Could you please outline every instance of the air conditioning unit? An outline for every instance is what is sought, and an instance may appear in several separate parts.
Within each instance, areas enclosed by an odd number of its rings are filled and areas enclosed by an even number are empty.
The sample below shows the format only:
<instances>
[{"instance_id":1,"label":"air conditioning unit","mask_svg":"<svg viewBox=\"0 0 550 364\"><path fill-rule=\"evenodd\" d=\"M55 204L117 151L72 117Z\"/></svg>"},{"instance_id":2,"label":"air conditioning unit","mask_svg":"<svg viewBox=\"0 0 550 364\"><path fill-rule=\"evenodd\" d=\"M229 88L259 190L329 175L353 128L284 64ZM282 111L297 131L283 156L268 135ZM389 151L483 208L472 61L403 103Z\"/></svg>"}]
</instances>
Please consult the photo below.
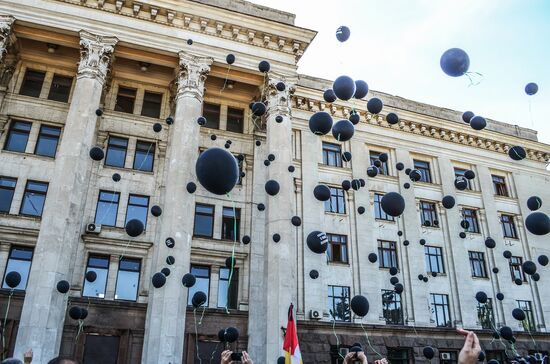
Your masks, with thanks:
<instances>
[{"instance_id":1,"label":"air conditioning unit","mask_svg":"<svg viewBox=\"0 0 550 364\"><path fill-rule=\"evenodd\" d=\"M451 360L451 354L447 352L442 352L441 355L441 360Z\"/></svg>"},{"instance_id":2,"label":"air conditioning unit","mask_svg":"<svg viewBox=\"0 0 550 364\"><path fill-rule=\"evenodd\" d=\"M99 234L101 231L101 225L93 223L90 223L86 225L86 233Z\"/></svg>"},{"instance_id":3,"label":"air conditioning unit","mask_svg":"<svg viewBox=\"0 0 550 364\"><path fill-rule=\"evenodd\" d=\"M311 319L318 320L322 319L322 312L318 310L310 310L309 317Z\"/></svg>"}]
</instances>

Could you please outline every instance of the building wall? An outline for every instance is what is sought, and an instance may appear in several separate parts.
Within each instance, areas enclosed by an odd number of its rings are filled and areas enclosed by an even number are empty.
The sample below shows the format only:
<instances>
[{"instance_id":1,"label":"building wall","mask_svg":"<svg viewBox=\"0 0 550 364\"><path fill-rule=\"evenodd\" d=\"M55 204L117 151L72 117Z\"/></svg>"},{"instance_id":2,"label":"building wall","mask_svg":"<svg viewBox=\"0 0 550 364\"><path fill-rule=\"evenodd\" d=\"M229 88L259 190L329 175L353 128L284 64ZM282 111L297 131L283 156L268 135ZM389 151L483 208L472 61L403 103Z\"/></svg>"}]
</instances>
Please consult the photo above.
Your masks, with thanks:
<instances>
[{"instance_id":1,"label":"building wall","mask_svg":"<svg viewBox=\"0 0 550 364\"><path fill-rule=\"evenodd\" d=\"M540 266L541 282L528 281L519 287L511 281L507 260L501 254L506 249L528 261L550 252L544 240L527 232L523 222L528 213L525 202L532 194L550 202L545 165L550 148L536 141L536 132L489 120L488 130L476 133L460 121L460 113L372 91L385 102L384 114L397 111L402 122L392 127L380 116L368 114L364 101L340 102L330 105L321 100L328 81L296 75L296 64L315 32L293 26L293 15L280 12L281 24L262 18L273 9L258 9L244 1L242 10L224 8L224 2L164 4L157 9L146 2L118 6L116 2L86 2L26 0L0 2L0 14L12 15L16 20L11 33L15 38L6 55L16 57L13 76L3 85L0 110L0 144L3 148L14 118L34 122L25 154L0 150L0 175L18 178L10 213L0 215L0 266L5 268L11 246L35 247L47 213L64 220L66 211L45 210L42 219L20 215L19 211L27 179L51 182L57 160L33 154L40 124L62 126L61 142L73 100L73 91L67 104L46 99L53 74L76 76L79 59L77 30L83 29L120 38L100 103L103 111L92 139L105 150L110 136L129 138L124 169L92 162L83 200L73 202L83 207L83 219L75 227L80 237L78 242L66 242L74 257L64 262L71 287L66 304L88 307L89 315L82 328L67 316L59 326L61 342L55 351L84 359L89 336L118 337L118 363L141 362L152 292L151 276L162 268L155 260L167 236L161 235L163 219L148 214L146 233L132 240L123 230L129 193L150 196L149 207L171 200L165 193L170 184L184 190L187 181L167 179L170 148L184 151L185 146L169 143L174 128L163 121L175 113L175 82L179 73L177 51L215 58L205 85L204 101L222 104L220 129L201 128L198 138L200 150L232 142L230 152L244 155L242 183L227 196L214 196L199 186L194 195L195 202L215 205L213 238L192 238L190 264L211 266L208 309L178 313L177 324L185 325L185 334L175 340L186 347L181 362L194 363L197 342L206 343L202 352L217 348L217 331L230 325L238 328L241 335L234 349L251 351L258 362L270 362L280 350L287 306L282 304L266 317L262 312L287 293L295 305L304 363L329 363L331 346L359 342L368 347L360 322L365 324L375 350L386 356L388 347L408 347L420 361L422 346L429 345L442 349L460 349L460 342L451 329L436 328L429 311L429 293L448 294L452 326L480 330L474 294L483 289L493 300L496 326L507 325L518 331L518 350L531 350L528 336L510 314L518 299L532 301L537 329L536 348L547 351L550 344L545 321L550 312L548 292L541 288L547 276ZM232 242L221 238L223 206L241 209L241 234L253 237L250 245L236 244L235 254L239 271L237 309L228 314L218 306L218 274L232 252ZM393 289L388 271L368 261L367 256L378 251L378 240L396 241L399 264L398 278L405 288L402 296L405 326L387 325L382 312L381 289ZM291 134L285 134L264 119L253 122L247 104L266 94L266 80L283 78L292 92L287 101L291 111ZM365 319L333 325L327 307L329 285L349 286L351 296L362 294L369 298L370 310ZM328 110L336 120L347 118L352 107L362 116L352 140L341 144L330 135L318 137L309 131L308 120L315 111ZM304 242L313 229L347 236L348 264L329 263L324 255L313 254ZM324 204L313 197L313 190L319 182L334 186L353 178L366 179L366 187L345 193L346 214L325 213ZM99 254L109 257L109 272L104 299L81 297L88 255ZM142 259L137 302L114 300L120 256ZM100 234L86 233L85 226L94 221L99 190L121 192L116 227L103 227ZM407 205L404 215L394 222L377 221L373 216L374 193L401 192ZM446 272L423 283L416 276L425 273L423 239L430 245L442 247ZM411 183L411 189L403 188L409 177L394 166L399 162L412 169L414 158L430 162L433 183ZM153 172L141 172L132 168L137 140L155 142ZM18 94L27 68L48 72L39 99ZM290 204L266 195L263 184L275 171L290 180ZM322 164L322 141L339 144L354 157L341 168ZM17 291L11 301L7 347L14 352L25 293ZM460 207L474 208L478 214L481 232L459 239ZM389 176L366 177L370 151L389 153ZM145 89L164 94L159 119L140 116ZM138 89L133 115L114 111L118 90L120 86ZM440 228L420 226L419 200L436 202ZM227 106L245 109L244 133L226 131ZM484 252L488 278L471 278L468 250ZM475 171L472 191L456 191L453 166ZM501 213L512 213L520 238L504 239L498 219ZM491 177L495 173L505 177L511 197L494 196ZM512 145L524 145L529 158L514 163L505 152ZM500 350L499 343L490 341L490 332L480 333L485 350ZM440 202L444 195L455 195L458 207L445 211ZM269 59L273 70L267 77L256 71L259 60ZM283 162L290 151L296 171L287 175ZM237 64L231 69L224 63L227 53L237 54ZM270 238L275 229L287 238L277 245ZM486 249L483 241L489 236L497 241L496 249ZM289 221L294 214L301 217L302 225L294 228ZM234 89L224 88L226 76L237 81ZM47 42L60 45L53 56L47 52ZM268 168L263 162L271 152L277 158ZM5 310L9 291L0 295L1 308ZM291 267L296 267L296 275L280 281ZM309 318L312 309L322 313L320 321ZM140 71L138 61L150 63L147 72ZM308 275L311 269L319 270L319 278L314 280ZM163 130L156 134L151 127L159 121ZM494 298L499 291L507 297L502 303ZM258 212L257 204L266 203L268 211ZM122 175L121 182L111 180L114 172ZM176 265L189 257L175 256ZM356 213L360 205L367 210L363 215ZM193 47L185 44L185 39L194 39ZM85 150L81 165L89 161ZM33 266L48 263L34 260ZM185 218L194 219L193 210Z\"/></svg>"}]
</instances>

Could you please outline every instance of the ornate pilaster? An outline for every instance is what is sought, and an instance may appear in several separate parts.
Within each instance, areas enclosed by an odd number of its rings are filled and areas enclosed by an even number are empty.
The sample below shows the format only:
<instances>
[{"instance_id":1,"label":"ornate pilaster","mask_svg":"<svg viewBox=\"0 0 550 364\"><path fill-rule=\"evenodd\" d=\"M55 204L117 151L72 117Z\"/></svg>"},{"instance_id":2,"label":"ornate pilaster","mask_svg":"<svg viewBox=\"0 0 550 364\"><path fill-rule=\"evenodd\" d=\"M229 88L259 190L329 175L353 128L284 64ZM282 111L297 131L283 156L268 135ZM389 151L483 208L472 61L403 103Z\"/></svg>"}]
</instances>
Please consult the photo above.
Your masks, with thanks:
<instances>
[{"instance_id":1,"label":"ornate pilaster","mask_svg":"<svg viewBox=\"0 0 550 364\"><path fill-rule=\"evenodd\" d=\"M204 84L207 76L210 71L210 67L213 62L212 57L202 57L189 54L182 51L179 54L179 68L176 80L177 85L176 100L182 97L193 97L202 103L204 94Z\"/></svg>"},{"instance_id":2,"label":"ornate pilaster","mask_svg":"<svg viewBox=\"0 0 550 364\"><path fill-rule=\"evenodd\" d=\"M113 58L114 48L118 41L117 37L109 36L103 36L90 33L83 30L79 32L80 36L80 49L81 59L78 65L78 78L93 78L103 83L108 75L110 64Z\"/></svg>"},{"instance_id":3,"label":"ornate pilaster","mask_svg":"<svg viewBox=\"0 0 550 364\"><path fill-rule=\"evenodd\" d=\"M12 27L15 20L13 16L7 15L0 15L0 63L3 63L5 55L7 54L9 47L13 44L14 40L14 36L12 32Z\"/></svg>"},{"instance_id":4,"label":"ornate pilaster","mask_svg":"<svg viewBox=\"0 0 550 364\"><path fill-rule=\"evenodd\" d=\"M269 78L266 87L265 86L267 107L267 118L273 115L280 115L284 117L290 117L292 105L291 103L292 97L295 91L295 85L297 81L296 79L287 79L283 77L277 78ZM284 86L284 90L281 90L276 87L282 83Z\"/></svg>"},{"instance_id":5,"label":"ornate pilaster","mask_svg":"<svg viewBox=\"0 0 550 364\"><path fill-rule=\"evenodd\" d=\"M0 15L0 91L4 93L9 83L14 72L17 61L16 51L14 49L16 44L14 35L12 29L15 19L9 15ZM0 105L4 95L3 93L0 97Z\"/></svg>"}]
</instances>

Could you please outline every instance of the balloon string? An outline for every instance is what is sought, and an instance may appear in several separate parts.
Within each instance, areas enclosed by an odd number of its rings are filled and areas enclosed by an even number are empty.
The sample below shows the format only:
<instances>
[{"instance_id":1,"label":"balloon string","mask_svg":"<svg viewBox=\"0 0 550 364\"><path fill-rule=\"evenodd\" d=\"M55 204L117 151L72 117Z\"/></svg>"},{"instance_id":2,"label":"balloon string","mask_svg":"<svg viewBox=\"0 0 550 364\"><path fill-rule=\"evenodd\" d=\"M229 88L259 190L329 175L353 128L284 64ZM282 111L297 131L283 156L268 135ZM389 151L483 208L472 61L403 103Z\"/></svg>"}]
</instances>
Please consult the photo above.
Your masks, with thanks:
<instances>
[{"instance_id":1,"label":"balloon string","mask_svg":"<svg viewBox=\"0 0 550 364\"><path fill-rule=\"evenodd\" d=\"M196 308L194 308L193 311L194 322L195 338L195 342L196 356L199 361L199 364L202 364L202 360L200 356L199 347L198 332L196 316Z\"/></svg>"},{"instance_id":2,"label":"balloon string","mask_svg":"<svg viewBox=\"0 0 550 364\"><path fill-rule=\"evenodd\" d=\"M332 318L332 332L336 339L336 349L339 357L345 360L345 358L340 352L339 348L340 344L339 339L336 333L335 329L335 325L336 321L334 316L332 312L332 310L330 310L330 311Z\"/></svg>"},{"instance_id":3,"label":"balloon string","mask_svg":"<svg viewBox=\"0 0 550 364\"><path fill-rule=\"evenodd\" d=\"M227 197L232 201L233 207L233 242L231 258L231 264L229 277L226 298L225 310L228 315L230 313L228 308L229 302L231 284L234 271L235 261L235 250L237 242L237 227L236 210L236 206L235 201L232 200L228 192Z\"/></svg>"},{"instance_id":4,"label":"balloon string","mask_svg":"<svg viewBox=\"0 0 550 364\"><path fill-rule=\"evenodd\" d=\"M532 104L531 99L529 96L528 103L529 115L531 123L531 126L534 127L534 122L532 112Z\"/></svg>"},{"instance_id":5,"label":"balloon string","mask_svg":"<svg viewBox=\"0 0 550 364\"><path fill-rule=\"evenodd\" d=\"M209 359L209 364L212 364L212 362L214 358L214 356L217 350L220 343L221 342L217 342L214 349L211 354L210 361Z\"/></svg>"},{"instance_id":6,"label":"balloon string","mask_svg":"<svg viewBox=\"0 0 550 364\"><path fill-rule=\"evenodd\" d=\"M78 322L78 327L77 334L75 338L75 343L77 342L79 337L83 330L83 326L84 324L83 320L79 319Z\"/></svg>"},{"instance_id":7,"label":"balloon string","mask_svg":"<svg viewBox=\"0 0 550 364\"><path fill-rule=\"evenodd\" d=\"M2 349L3 347L2 355L2 359L5 359L6 352L5 343L5 338L6 324L10 307L11 300L12 294L13 296L14 289L12 288L9 295L7 304L6 311L3 322L2 331Z\"/></svg>"},{"instance_id":8,"label":"balloon string","mask_svg":"<svg viewBox=\"0 0 550 364\"><path fill-rule=\"evenodd\" d=\"M227 71L227 72L224 83L222 89L220 89L220 95L223 92L226 87L226 85L228 80L229 72L230 74L231 65L229 65Z\"/></svg>"},{"instance_id":9,"label":"balloon string","mask_svg":"<svg viewBox=\"0 0 550 364\"><path fill-rule=\"evenodd\" d=\"M482 74L478 72L465 72L464 75L466 75L470 82L468 86L468 87L475 86L479 85L482 81L483 79L483 74ZM477 81L474 80L476 76L481 78Z\"/></svg>"},{"instance_id":10,"label":"balloon string","mask_svg":"<svg viewBox=\"0 0 550 364\"><path fill-rule=\"evenodd\" d=\"M366 337L367 341L368 344L372 351L373 349L374 353L376 353L379 358L382 359L383 357L372 345L371 343L366 329L364 328L362 320L360 322L360 325L364 332Z\"/></svg>"}]
</instances>

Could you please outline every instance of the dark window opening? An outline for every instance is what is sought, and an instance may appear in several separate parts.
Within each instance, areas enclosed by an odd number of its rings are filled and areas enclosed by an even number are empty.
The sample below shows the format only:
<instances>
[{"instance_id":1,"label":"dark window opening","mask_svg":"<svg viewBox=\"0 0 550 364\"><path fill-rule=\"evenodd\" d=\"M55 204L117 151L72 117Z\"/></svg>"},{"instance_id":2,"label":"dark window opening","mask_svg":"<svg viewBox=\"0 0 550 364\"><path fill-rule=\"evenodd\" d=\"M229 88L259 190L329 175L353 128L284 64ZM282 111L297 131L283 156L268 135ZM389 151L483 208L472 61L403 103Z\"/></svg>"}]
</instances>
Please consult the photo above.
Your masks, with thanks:
<instances>
[{"instance_id":1,"label":"dark window opening","mask_svg":"<svg viewBox=\"0 0 550 364\"><path fill-rule=\"evenodd\" d=\"M38 98L40 96L45 77L45 72L31 70L27 68L21 88L19 94Z\"/></svg>"},{"instance_id":2,"label":"dark window opening","mask_svg":"<svg viewBox=\"0 0 550 364\"><path fill-rule=\"evenodd\" d=\"M53 79L49 92L48 99L61 102L68 102L73 79L72 77L61 76L56 74Z\"/></svg>"},{"instance_id":3,"label":"dark window opening","mask_svg":"<svg viewBox=\"0 0 550 364\"><path fill-rule=\"evenodd\" d=\"M219 129L220 117L221 112L220 111L220 104L214 104L208 103L204 102L203 105L203 114L202 116L206 119L206 123L204 127L215 129Z\"/></svg>"},{"instance_id":4,"label":"dark window opening","mask_svg":"<svg viewBox=\"0 0 550 364\"><path fill-rule=\"evenodd\" d=\"M239 240L240 236L240 209L235 209L235 210L231 207L223 207L222 228L222 239L232 240Z\"/></svg>"},{"instance_id":5,"label":"dark window opening","mask_svg":"<svg viewBox=\"0 0 550 364\"><path fill-rule=\"evenodd\" d=\"M162 99L163 95L161 93L157 93L145 91L144 94L143 104L142 106L141 115L154 118L160 118Z\"/></svg>"},{"instance_id":6,"label":"dark window opening","mask_svg":"<svg viewBox=\"0 0 550 364\"><path fill-rule=\"evenodd\" d=\"M136 96L136 89L119 86L115 107L115 111L123 112L132 114L134 112L134 108Z\"/></svg>"},{"instance_id":7,"label":"dark window opening","mask_svg":"<svg viewBox=\"0 0 550 364\"><path fill-rule=\"evenodd\" d=\"M194 236L206 237L210 238L213 236L214 218L214 206L201 204L196 204L195 208L194 229Z\"/></svg>"},{"instance_id":8,"label":"dark window opening","mask_svg":"<svg viewBox=\"0 0 550 364\"><path fill-rule=\"evenodd\" d=\"M328 261L333 262L348 263L347 244L347 236L343 235L331 234L326 234L329 243L328 250Z\"/></svg>"},{"instance_id":9,"label":"dark window opening","mask_svg":"<svg viewBox=\"0 0 550 364\"><path fill-rule=\"evenodd\" d=\"M244 109L238 109L229 107L227 115L227 131L235 132L239 133L243 133L244 121Z\"/></svg>"}]
</instances>

